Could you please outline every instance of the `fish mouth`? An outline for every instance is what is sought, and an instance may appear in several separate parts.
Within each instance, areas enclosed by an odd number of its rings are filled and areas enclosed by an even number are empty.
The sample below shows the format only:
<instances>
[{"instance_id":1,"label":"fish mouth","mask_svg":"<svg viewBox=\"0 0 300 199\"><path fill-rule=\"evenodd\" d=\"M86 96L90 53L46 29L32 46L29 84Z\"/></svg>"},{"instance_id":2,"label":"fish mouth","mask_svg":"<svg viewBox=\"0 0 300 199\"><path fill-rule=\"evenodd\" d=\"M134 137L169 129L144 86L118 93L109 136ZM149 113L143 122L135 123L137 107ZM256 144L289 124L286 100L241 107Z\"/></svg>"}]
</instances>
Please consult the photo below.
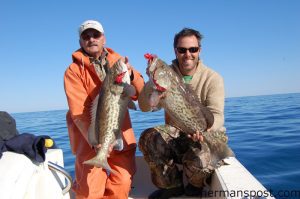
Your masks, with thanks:
<instances>
[{"instance_id":1,"label":"fish mouth","mask_svg":"<svg viewBox=\"0 0 300 199\"><path fill-rule=\"evenodd\" d=\"M151 79L152 79L157 91L163 92L166 91L166 88L160 85L159 84L155 78L154 78L156 71L157 73L157 68L154 68L154 70L153 70L153 66L155 66L158 58L157 57L156 55L148 53L147 52L144 56L148 61L148 65L150 65L149 68ZM151 73L152 71L152 75Z\"/></svg>"},{"instance_id":2,"label":"fish mouth","mask_svg":"<svg viewBox=\"0 0 300 199\"><path fill-rule=\"evenodd\" d=\"M152 76L153 82L156 88L156 90L160 91L161 92L167 91L166 90L166 88L160 85L159 84L155 78L154 78L156 71L157 73L157 67L153 72Z\"/></svg>"},{"instance_id":3,"label":"fish mouth","mask_svg":"<svg viewBox=\"0 0 300 199\"><path fill-rule=\"evenodd\" d=\"M147 53L143 56L148 60L148 69L150 73L154 71L157 60L158 59L157 56L149 53Z\"/></svg>"},{"instance_id":4,"label":"fish mouth","mask_svg":"<svg viewBox=\"0 0 300 199\"><path fill-rule=\"evenodd\" d=\"M122 72L116 76L115 81L116 84L121 84L123 81L123 77L124 79L125 73L128 71L123 71L125 72Z\"/></svg>"}]
</instances>

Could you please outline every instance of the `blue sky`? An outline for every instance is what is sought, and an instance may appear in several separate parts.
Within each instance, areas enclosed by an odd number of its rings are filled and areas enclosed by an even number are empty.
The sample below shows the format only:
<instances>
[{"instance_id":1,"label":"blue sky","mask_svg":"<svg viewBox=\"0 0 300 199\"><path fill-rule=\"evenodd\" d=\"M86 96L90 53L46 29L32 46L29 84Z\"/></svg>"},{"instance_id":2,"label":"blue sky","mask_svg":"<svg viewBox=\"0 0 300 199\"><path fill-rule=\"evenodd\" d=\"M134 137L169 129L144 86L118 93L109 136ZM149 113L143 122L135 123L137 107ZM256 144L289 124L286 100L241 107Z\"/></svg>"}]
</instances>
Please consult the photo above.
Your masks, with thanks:
<instances>
[{"instance_id":1,"label":"blue sky","mask_svg":"<svg viewBox=\"0 0 300 199\"><path fill-rule=\"evenodd\" d=\"M201 57L204 63L222 75L225 81L226 97L261 95L296 92L300 92L300 0L206 0L180 1L176 0L170 1L157 0L149 1L136 0L120 1L55 1L26 1L4 0L0 4L0 97L0 110L7 111L11 113L20 112L66 109L67 105L63 85L63 75L65 70L71 62L71 53L79 48L77 28L84 20L91 19L99 20L104 27L107 40L107 45L124 56L128 56L132 65L143 74L146 80L145 70L146 62L143 56L146 52L155 53L169 64L174 57L174 52L172 47L174 34L186 27L197 29L204 35Z\"/></svg>"}]
</instances>

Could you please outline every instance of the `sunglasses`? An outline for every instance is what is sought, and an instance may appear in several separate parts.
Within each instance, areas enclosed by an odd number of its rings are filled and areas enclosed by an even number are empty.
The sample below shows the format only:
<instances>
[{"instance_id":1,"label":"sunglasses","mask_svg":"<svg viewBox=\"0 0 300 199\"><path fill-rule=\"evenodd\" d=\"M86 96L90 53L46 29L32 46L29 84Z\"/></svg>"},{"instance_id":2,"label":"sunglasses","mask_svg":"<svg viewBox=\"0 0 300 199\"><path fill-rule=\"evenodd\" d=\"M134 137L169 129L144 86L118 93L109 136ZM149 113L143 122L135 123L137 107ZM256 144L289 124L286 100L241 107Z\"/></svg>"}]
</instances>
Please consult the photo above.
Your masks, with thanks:
<instances>
[{"instance_id":1,"label":"sunglasses","mask_svg":"<svg viewBox=\"0 0 300 199\"><path fill-rule=\"evenodd\" d=\"M187 51L187 50L191 53L195 53L199 51L199 47L192 47L188 48L180 47L175 48L177 49L177 52L181 54L185 54Z\"/></svg>"},{"instance_id":2,"label":"sunglasses","mask_svg":"<svg viewBox=\"0 0 300 199\"><path fill-rule=\"evenodd\" d=\"M90 40L90 38L94 37L92 38L96 39L100 38L102 34L99 32L92 32L94 33L91 33L87 34L89 33L84 33L81 35L82 39L86 41Z\"/></svg>"}]
</instances>

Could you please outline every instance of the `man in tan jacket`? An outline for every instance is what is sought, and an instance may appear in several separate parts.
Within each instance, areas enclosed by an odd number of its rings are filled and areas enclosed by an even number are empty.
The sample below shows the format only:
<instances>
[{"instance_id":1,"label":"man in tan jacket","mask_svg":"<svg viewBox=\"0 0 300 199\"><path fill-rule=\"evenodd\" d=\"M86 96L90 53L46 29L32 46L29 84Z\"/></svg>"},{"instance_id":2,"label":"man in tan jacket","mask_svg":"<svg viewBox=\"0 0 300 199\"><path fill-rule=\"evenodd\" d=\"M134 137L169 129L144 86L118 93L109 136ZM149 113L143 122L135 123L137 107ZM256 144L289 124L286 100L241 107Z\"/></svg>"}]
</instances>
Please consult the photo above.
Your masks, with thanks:
<instances>
[{"instance_id":1,"label":"man in tan jacket","mask_svg":"<svg viewBox=\"0 0 300 199\"><path fill-rule=\"evenodd\" d=\"M207 178L211 175L213 168L209 167L207 163L207 154L202 152L195 154L193 148L201 149L201 145L200 141L204 141L201 132L197 132L192 136L187 136L178 130L162 135L156 128L151 128L145 130L142 134L139 141L139 147L150 167L153 182L159 189L151 194L148 198L168 198L174 196L178 196L183 194L191 196L200 195ZM214 114L214 125L208 130L213 131L222 131L226 141L227 139L225 134L224 121L224 87L223 78L217 73L203 64L199 58L201 50L201 43L202 35L196 30L185 28L175 35L174 42L174 49L176 58L170 67L183 79L185 83L190 85L197 95L200 102L207 107ZM149 97L152 88L148 82L141 92L138 100L140 108L144 112L153 110L149 103ZM182 172L177 168L176 164L182 164L184 173L187 178L188 184L185 188L182 179ZM165 114L166 124L173 125L169 116Z\"/></svg>"}]
</instances>

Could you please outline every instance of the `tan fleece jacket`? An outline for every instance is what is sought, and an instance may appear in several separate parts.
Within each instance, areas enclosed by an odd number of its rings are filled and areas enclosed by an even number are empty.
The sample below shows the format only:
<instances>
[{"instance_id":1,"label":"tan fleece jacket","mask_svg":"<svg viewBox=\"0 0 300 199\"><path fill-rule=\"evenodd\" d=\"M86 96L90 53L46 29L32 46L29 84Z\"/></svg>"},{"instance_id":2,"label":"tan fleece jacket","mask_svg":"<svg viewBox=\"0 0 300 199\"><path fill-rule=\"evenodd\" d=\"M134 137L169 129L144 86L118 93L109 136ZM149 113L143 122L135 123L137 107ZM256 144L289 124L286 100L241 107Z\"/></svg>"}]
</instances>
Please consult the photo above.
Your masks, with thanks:
<instances>
[{"instance_id":1,"label":"tan fleece jacket","mask_svg":"<svg viewBox=\"0 0 300 199\"><path fill-rule=\"evenodd\" d=\"M224 102L225 98L223 78L217 73L208 67L204 65L201 61L198 61L197 69L190 83L191 87L195 92L197 94L198 98L202 104L208 107L214 116L214 123L210 130L214 131L219 129L224 126ZM148 101L151 90L150 86L147 82L144 87L139 96L138 100L140 109L144 112L151 110ZM171 66L178 74L182 77L176 61L174 60ZM166 123L172 123L172 122L166 113Z\"/></svg>"}]
</instances>

